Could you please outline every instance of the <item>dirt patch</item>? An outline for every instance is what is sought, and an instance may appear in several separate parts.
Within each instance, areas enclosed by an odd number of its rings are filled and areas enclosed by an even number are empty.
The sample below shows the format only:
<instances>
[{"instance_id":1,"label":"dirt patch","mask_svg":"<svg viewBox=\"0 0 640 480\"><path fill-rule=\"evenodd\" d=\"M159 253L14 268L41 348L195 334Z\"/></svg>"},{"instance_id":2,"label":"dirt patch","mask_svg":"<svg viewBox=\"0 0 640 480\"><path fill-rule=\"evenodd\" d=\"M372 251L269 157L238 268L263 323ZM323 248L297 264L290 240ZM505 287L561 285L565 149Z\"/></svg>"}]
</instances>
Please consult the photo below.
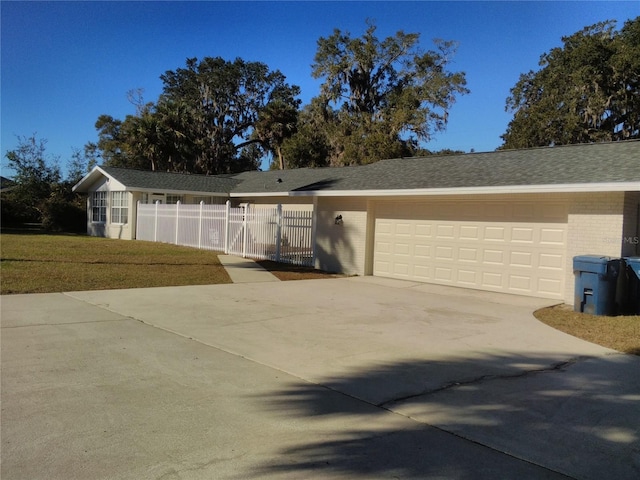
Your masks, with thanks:
<instances>
[{"instance_id":1,"label":"dirt patch","mask_svg":"<svg viewBox=\"0 0 640 480\"><path fill-rule=\"evenodd\" d=\"M267 260L257 260L256 263L260 265L282 281L331 278L335 278L346 277L347 275L330 272L327 272L309 267L304 267L274 262Z\"/></svg>"}]
</instances>

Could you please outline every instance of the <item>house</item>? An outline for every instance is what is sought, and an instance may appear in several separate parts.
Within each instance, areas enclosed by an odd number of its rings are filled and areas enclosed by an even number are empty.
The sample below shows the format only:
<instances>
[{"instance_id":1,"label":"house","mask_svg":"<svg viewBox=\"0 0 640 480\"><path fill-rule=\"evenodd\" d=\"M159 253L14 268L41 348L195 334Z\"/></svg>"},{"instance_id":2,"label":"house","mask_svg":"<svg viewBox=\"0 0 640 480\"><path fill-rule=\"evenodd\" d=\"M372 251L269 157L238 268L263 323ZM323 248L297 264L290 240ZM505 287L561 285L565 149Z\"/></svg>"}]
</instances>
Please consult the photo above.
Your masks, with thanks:
<instances>
[{"instance_id":1,"label":"house","mask_svg":"<svg viewBox=\"0 0 640 480\"><path fill-rule=\"evenodd\" d=\"M6 192L11 190L15 188L16 185L14 181L10 179L0 176L0 192Z\"/></svg>"},{"instance_id":2,"label":"house","mask_svg":"<svg viewBox=\"0 0 640 480\"><path fill-rule=\"evenodd\" d=\"M557 299L573 304L573 256L584 254L627 256L640 254L640 140L418 158L388 159L364 166L241 173L209 177L97 167L75 186L75 191L88 193L88 234L135 239L136 202L204 201L209 203L292 204L313 208L315 223L315 264L317 268L359 275L370 275Z\"/></svg>"}]
</instances>

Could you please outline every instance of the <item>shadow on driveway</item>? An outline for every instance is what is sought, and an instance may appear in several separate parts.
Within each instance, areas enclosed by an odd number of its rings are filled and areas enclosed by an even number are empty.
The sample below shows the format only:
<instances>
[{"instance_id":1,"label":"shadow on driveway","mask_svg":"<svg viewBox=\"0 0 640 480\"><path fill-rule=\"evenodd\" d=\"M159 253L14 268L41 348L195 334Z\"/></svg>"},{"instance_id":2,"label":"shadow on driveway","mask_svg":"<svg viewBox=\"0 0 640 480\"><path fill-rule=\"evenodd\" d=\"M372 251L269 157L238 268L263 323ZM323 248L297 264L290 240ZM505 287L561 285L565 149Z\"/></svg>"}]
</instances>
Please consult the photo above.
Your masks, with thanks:
<instances>
[{"instance_id":1,"label":"shadow on driveway","mask_svg":"<svg viewBox=\"0 0 640 480\"><path fill-rule=\"evenodd\" d=\"M573 478L597 480L604 478L631 479L640 478L640 384L638 377L628 378L630 372L640 372L640 359L631 355L614 354L597 358L581 358L518 372L525 363L538 366L548 361L544 356L486 356L479 361L498 370L515 367L516 371L472 377L465 374L476 368L478 358L443 361L408 361L385 365L336 378L327 378L318 385L301 382L293 384L263 401L271 413L277 412L286 417L347 416L363 412L354 406L354 411L344 410L351 403L327 402L327 389L370 403L369 399L399 378L410 377L423 380L424 388L418 393L385 401L370 409L372 430L354 430L338 439L319 439L282 452L281 462L270 465L257 474L278 472L307 471L391 478L491 478L503 478L498 465L484 463L468 451L456 450L456 436L471 440L475 449L489 448L546 468ZM418 421L415 428L401 431L379 430L375 427L382 408ZM440 385L434 379L452 376L452 372L459 372L456 380ZM541 471L535 471L534 478L540 478Z\"/></svg>"}]
</instances>

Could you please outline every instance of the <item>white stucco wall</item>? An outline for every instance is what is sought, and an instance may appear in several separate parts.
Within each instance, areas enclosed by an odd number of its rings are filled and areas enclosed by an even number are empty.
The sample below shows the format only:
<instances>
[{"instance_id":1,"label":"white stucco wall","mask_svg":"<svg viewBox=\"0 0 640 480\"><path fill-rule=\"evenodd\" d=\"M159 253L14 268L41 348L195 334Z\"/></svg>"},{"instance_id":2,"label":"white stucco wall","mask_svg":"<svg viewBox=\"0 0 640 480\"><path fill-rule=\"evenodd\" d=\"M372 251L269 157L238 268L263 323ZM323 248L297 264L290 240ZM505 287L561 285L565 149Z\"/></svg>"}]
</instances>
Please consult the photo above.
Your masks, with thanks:
<instances>
[{"instance_id":1,"label":"white stucco wall","mask_svg":"<svg viewBox=\"0 0 640 480\"><path fill-rule=\"evenodd\" d=\"M135 219L135 203L138 198L131 192L127 192L128 212L128 223L124 224L113 224L111 220L111 197L110 193L114 191L124 191L125 187L117 181L110 180L102 176L95 184L91 185L90 190L87 195L87 234L93 236L121 239L125 239L129 240L135 238ZM99 192L107 192L106 223L92 222L92 193Z\"/></svg>"},{"instance_id":2,"label":"white stucco wall","mask_svg":"<svg viewBox=\"0 0 640 480\"><path fill-rule=\"evenodd\" d=\"M317 206L316 243L316 268L328 271L337 271L349 274L361 275L365 273L366 252L367 212L367 201L365 198L345 197L341 198L319 197ZM335 224L335 217L342 214L343 222L340 226Z\"/></svg>"},{"instance_id":3,"label":"white stucco wall","mask_svg":"<svg viewBox=\"0 0 640 480\"><path fill-rule=\"evenodd\" d=\"M625 192L603 192L601 193L588 193L574 194L569 197L568 234L567 253L567 279L565 291L565 303L573 305L574 299L575 284L573 270L573 258L578 255L596 255L620 257L623 249L623 236Z\"/></svg>"}]
</instances>

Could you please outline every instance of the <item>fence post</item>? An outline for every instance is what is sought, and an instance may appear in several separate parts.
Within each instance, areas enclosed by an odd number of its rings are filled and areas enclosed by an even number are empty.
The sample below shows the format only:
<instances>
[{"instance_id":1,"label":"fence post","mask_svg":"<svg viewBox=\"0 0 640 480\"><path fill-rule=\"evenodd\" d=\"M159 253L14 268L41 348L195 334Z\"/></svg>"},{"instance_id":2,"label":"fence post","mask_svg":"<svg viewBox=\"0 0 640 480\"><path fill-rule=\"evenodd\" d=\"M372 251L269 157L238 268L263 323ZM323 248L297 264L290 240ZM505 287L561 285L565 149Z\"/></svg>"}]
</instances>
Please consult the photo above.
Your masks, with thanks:
<instances>
[{"instance_id":1,"label":"fence post","mask_svg":"<svg viewBox=\"0 0 640 480\"><path fill-rule=\"evenodd\" d=\"M159 202L160 201L156 200L155 205L154 225L154 242L157 242L157 237L158 219L158 208Z\"/></svg>"},{"instance_id":2,"label":"fence post","mask_svg":"<svg viewBox=\"0 0 640 480\"><path fill-rule=\"evenodd\" d=\"M202 227L203 217L202 219L204 201L201 201L200 204L199 213L198 234L198 249L199 249L203 248L201 247L202 241L201 243L202 231Z\"/></svg>"},{"instance_id":3,"label":"fence post","mask_svg":"<svg viewBox=\"0 0 640 480\"><path fill-rule=\"evenodd\" d=\"M246 250L248 233L247 230L247 219L249 212L249 204L245 204L247 205L243 207L244 214L243 217L243 222L242 226L243 230L243 236L242 257L246 259Z\"/></svg>"},{"instance_id":4,"label":"fence post","mask_svg":"<svg viewBox=\"0 0 640 480\"><path fill-rule=\"evenodd\" d=\"M311 227L311 236L312 258L312 267L316 268L316 242L317 234L318 212L318 197L314 195L313 200L312 222Z\"/></svg>"},{"instance_id":5,"label":"fence post","mask_svg":"<svg viewBox=\"0 0 640 480\"><path fill-rule=\"evenodd\" d=\"M275 261L278 262L280 261L281 251L282 231L282 227L283 213L282 204L277 204L276 233L276 244Z\"/></svg>"},{"instance_id":6,"label":"fence post","mask_svg":"<svg viewBox=\"0 0 640 480\"><path fill-rule=\"evenodd\" d=\"M137 238L139 234L139 223L140 217L139 213L140 207L140 201L139 199L136 203L136 229L135 236L137 240Z\"/></svg>"},{"instance_id":7,"label":"fence post","mask_svg":"<svg viewBox=\"0 0 640 480\"><path fill-rule=\"evenodd\" d=\"M225 206L226 204L225 214L224 237L224 253L227 254L229 253L228 248L229 243L230 227L230 200L227 200Z\"/></svg>"},{"instance_id":8,"label":"fence post","mask_svg":"<svg viewBox=\"0 0 640 480\"><path fill-rule=\"evenodd\" d=\"M175 236L175 244L178 245L179 235L179 218L180 220L179 213L180 201L176 201L176 217Z\"/></svg>"}]
</instances>

